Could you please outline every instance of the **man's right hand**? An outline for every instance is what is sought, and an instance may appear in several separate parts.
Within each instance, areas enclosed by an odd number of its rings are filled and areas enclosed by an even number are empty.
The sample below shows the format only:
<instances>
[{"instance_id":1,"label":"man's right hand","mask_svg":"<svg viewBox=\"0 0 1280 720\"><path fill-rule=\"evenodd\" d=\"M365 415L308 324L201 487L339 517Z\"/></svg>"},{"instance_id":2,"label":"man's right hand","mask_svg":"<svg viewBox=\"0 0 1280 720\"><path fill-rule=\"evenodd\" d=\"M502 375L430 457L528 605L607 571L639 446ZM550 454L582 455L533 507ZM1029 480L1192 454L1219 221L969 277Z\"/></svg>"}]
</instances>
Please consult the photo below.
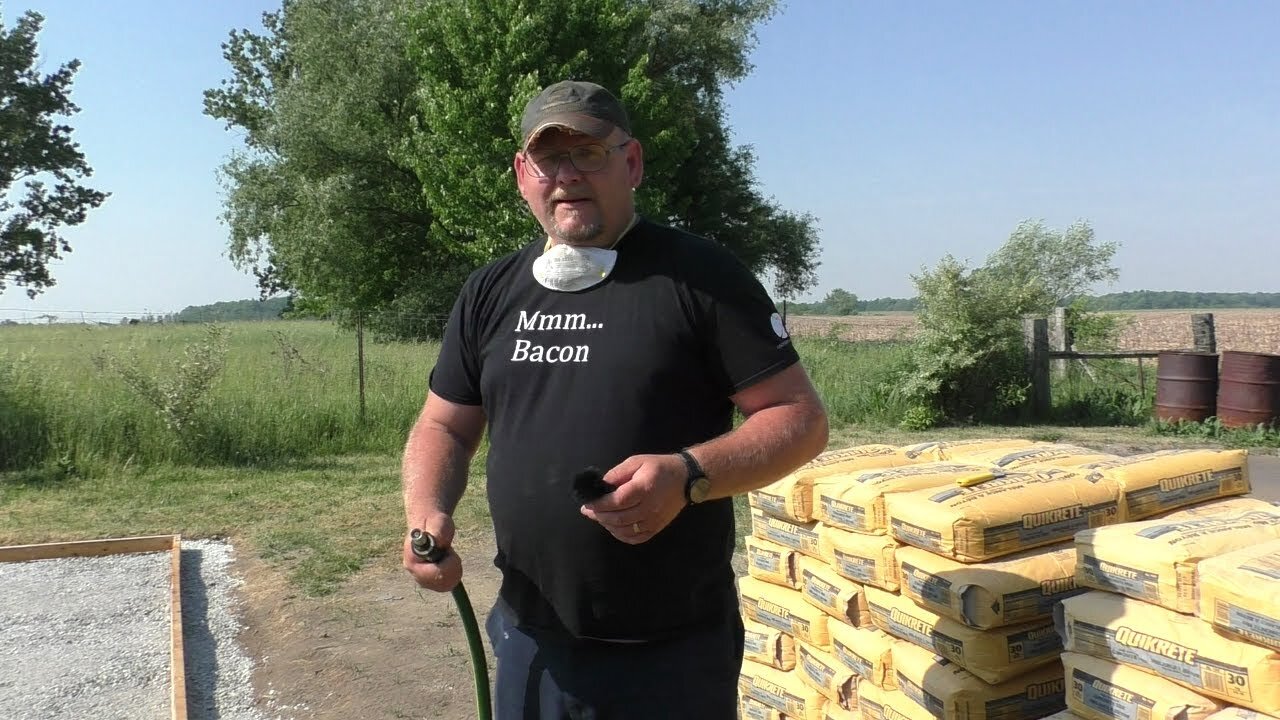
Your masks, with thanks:
<instances>
[{"instance_id":1,"label":"man's right hand","mask_svg":"<svg viewBox=\"0 0 1280 720\"><path fill-rule=\"evenodd\" d=\"M438 547L444 548L449 550L439 562L435 563L426 562L413 553L410 533L406 531L403 546L403 565L421 587L438 592L448 592L458 585L462 576L462 565L460 557L451 549L456 527L449 515L437 514L424 520L420 529L432 535Z\"/></svg>"}]
</instances>

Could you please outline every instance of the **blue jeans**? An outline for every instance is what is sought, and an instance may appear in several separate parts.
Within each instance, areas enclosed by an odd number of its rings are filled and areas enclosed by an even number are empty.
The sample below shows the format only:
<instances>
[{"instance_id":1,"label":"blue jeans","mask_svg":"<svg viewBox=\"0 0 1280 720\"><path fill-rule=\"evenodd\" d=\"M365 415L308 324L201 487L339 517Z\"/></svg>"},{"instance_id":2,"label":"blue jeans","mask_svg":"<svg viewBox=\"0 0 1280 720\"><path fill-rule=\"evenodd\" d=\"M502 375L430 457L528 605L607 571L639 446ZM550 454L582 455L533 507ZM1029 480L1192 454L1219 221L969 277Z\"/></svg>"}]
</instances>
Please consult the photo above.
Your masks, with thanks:
<instances>
[{"instance_id":1,"label":"blue jeans","mask_svg":"<svg viewBox=\"0 0 1280 720\"><path fill-rule=\"evenodd\" d=\"M542 638L516 627L512 617L500 602L490 613L485 627L498 662L493 697L495 720L735 720L737 716L737 684L743 656L743 625L740 615L733 613L727 621L674 640L642 643L572 642L562 639Z\"/></svg>"}]
</instances>

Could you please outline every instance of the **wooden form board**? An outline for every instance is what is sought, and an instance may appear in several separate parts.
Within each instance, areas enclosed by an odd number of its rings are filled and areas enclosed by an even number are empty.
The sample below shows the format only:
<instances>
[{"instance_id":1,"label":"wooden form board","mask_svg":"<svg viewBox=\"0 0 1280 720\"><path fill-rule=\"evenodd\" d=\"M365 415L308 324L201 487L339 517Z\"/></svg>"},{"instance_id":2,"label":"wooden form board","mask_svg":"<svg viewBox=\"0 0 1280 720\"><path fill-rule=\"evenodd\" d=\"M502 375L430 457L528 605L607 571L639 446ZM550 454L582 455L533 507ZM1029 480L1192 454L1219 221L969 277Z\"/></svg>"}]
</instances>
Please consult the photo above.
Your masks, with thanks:
<instances>
[{"instance_id":1,"label":"wooden form board","mask_svg":"<svg viewBox=\"0 0 1280 720\"><path fill-rule=\"evenodd\" d=\"M175 534L26 545L0 547L0 562L15 562L74 557L87 557L117 554L169 551L171 556L170 599L171 641L171 720L186 720L185 665L181 604L181 537Z\"/></svg>"}]
</instances>

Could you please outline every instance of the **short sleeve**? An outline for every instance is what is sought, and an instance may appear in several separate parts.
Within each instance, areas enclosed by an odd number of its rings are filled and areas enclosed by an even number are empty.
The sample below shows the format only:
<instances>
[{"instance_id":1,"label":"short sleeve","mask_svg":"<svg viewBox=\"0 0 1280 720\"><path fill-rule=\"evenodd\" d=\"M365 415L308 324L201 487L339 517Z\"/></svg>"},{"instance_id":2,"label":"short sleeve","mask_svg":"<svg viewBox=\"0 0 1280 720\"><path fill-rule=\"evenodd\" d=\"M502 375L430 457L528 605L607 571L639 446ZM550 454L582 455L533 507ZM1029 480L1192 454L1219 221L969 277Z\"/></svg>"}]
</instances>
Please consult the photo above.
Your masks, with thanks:
<instances>
[{"instance_id":1,"label":"short sleeve","mask_svg":"<svg viewBox=\"0 0 1280 720\"><path fill-rule=\"evenodd\" d=\"M463 405L479 405L482 401L480 382L480 360L476 339L478 334L476 306L477 284L474 276L465 283L452 308L444 329L440 351L429 377L429 386L431 391L445 400Z\"/></svg>"},{"instance_id":2,"label":"short sleeve","mask_svg":"<svg viewBox=\"0 0 1280 720\"><path fill-rule=\"evenodd\" d=\"M702 268L702 279L698 284L705 303L704 310L710 322L709 352L712 360L717 364L727 391L736 393L796 363L800 359L779 312L760 281L731 253L722 250L713 255L713 267Z\"/></svg>"}]
</instances>

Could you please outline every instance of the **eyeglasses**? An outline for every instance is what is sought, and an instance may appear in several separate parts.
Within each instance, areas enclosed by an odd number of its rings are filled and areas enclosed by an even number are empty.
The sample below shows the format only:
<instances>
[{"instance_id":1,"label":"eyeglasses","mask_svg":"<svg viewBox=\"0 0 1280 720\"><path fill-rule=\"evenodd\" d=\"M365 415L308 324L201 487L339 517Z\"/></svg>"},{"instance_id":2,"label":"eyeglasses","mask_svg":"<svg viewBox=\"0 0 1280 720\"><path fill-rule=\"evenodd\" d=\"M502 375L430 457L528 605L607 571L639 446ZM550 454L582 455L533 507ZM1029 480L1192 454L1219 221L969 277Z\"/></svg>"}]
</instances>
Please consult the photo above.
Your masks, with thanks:
<instances>
[{"instance_id":1,"label":"eyeglasses","mask_svg":"<svg viewBox=\"0 0 1280 720\"><path fill-rule=\"evenodd\" d=\"M531 175L541 178L553 177L558 173L562 160L567 157L574 168L580 172L587 173L598 172L604 168L611 153L629 144L631 138L621 143L608 147L595 143L574 146L565 152L556 153L534 154L525 153L525 166Z\"/></svg>"}]
</instances>

